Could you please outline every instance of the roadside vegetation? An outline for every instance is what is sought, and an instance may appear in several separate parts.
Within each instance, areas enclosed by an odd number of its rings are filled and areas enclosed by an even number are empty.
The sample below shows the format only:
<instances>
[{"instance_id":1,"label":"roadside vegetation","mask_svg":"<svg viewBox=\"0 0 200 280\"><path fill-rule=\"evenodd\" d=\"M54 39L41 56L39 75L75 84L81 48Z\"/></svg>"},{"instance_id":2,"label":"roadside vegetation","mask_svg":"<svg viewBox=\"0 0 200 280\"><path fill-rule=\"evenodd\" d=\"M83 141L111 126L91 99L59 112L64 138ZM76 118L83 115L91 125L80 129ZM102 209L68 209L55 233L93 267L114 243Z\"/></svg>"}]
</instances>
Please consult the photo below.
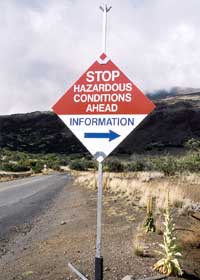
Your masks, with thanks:
<instances>
[{"instance_id":1,"label":"roadside vegetation","mask_svg":"<svg viewBox=\"0 0 200 280\"><path fill-rule=\"evenodd\" d=\"M130 161L125 160L121 161L118 159L106 159L104 166L104 170L110 172L125 172L148 171L157 171L161 172L166 176L172 176L178 173L185 173L189 172L192 173L196 173L200 172L200 140L190 139L185 144L185 149L186 151L184 155L180 156L172 155L168 154L160 155L154 154L156 155L150 155L146 156L142 155L138 156L135 160L128 160Z\"/></svg>"},{"instance_id":2,"label":"roadside vegetation","mask_svg":"<svg viewBox=\"0 0 200 280\"><path fill-rule=\"evenodd\" d=\"M12 172L21 172L32 171L32 173L40 173L44 168L45 167L49 169L57 170L59 171L60 170L60 166L69 164L68 163L68 159L64 156L56 154L30 154L25 152L11 151L7 149L1 149L0 152L0 169L1 171Z\"/></svg>"},{"instance_id":3,"label":"roadside vegetation","mask_svg":"<svg viewBox=\"0 0 200 280\"><path fill-rule=\"evenodd\" d=\"M165 176L172 176L178 173L192 172L200 172L200 140L191 139L185 143L185 154L181 156L167 154L161 155L156 154L154 155L140 155L133 159L129 155L124 159L117 157L110 157L104 161L104 171L111 172L126 172L149 171L158 171L164 173ZM32 154L24 152L13 151L3 148L5 149L0 149L0 170L10 172L22 172L31 171L34 173L40 173L45 166L49 169L60 171L62 166L68 166L71 170L86 171L93 169L97 170L97 163L87 154L71 154L71 155L51 153L52 154Z\"/></svg>"}]
</instances>

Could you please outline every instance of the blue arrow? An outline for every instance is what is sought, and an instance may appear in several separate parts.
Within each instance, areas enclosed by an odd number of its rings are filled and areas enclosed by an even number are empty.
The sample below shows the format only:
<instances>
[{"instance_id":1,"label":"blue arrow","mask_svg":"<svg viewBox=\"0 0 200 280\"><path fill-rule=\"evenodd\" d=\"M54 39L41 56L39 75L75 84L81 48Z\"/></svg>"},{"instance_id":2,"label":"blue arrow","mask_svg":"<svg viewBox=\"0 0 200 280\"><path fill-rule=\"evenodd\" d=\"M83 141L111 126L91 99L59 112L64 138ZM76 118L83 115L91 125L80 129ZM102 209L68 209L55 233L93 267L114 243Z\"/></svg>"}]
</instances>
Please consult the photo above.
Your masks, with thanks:
<instances>
[{"instance_id":1,"label":"blue arrow","mask_svg":"<svg viewBox=\"0 0 200 280\"><path fill-rule=\"evenodd\" d=\"M120 135L111 130L109 130L109 133L84 133L84 138L109 138L109 141L111 141L119 137L120 137Z\"/></svg>"}]
</instances>

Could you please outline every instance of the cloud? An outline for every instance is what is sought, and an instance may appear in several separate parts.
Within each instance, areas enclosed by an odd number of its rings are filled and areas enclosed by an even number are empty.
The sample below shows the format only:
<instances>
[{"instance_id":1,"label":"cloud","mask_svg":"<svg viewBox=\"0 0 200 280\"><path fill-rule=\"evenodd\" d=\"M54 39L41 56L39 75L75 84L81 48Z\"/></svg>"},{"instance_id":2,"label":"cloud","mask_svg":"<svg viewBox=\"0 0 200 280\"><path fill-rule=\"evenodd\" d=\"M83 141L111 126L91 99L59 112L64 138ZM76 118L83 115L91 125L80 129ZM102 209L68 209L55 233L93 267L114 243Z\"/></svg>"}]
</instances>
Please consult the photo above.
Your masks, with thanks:
<instances>
[{"instance_id":1,"label":"cloud","mask_svg":"<svg viewBox=\"0 0 200 280\"><path fill-rule=\"evenodd\" d=\"M85 71L101 52L101 35L102 15L98 7L101 2L89 0L84 1L78 0L46 0L42 1L36 0L9 0L0 2L0 94L0 114L6 114L20 112L26 112L38 110L49 110L54 103L81 74ZM149 91L161 88L169 88L174 86L191 87L200 87L199 76L200 68L199 49L200 43L199 30L200 20L199 16L200 0L165 0L123 0L125 1L115 0L106 2L113 7L108 16L108 32L107 53L112 59L127 75L133 81L144 91Z\"/></svg>"}]
</instances>

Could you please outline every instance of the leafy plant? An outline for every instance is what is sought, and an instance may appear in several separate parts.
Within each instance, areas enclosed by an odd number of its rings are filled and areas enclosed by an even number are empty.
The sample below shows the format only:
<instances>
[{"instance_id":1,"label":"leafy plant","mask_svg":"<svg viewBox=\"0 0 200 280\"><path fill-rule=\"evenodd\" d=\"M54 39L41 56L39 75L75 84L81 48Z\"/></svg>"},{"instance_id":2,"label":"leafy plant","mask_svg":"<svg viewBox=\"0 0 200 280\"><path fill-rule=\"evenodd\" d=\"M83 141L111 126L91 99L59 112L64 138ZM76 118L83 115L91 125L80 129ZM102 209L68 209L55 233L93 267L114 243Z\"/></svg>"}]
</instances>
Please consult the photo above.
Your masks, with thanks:
<instances>
[{"instance_id":1,"label":"leafy plant","mask_svg":"<svg viewBox=\"0 0 200 280\"><path fill-rule=\"evenodd\" d=\"M1 169L4 171L9 172L25 172L30 170L30 168L22 163L4 163L1 165Z\"/></svg>"},{"instance_id":2,"label":"leafy plant","mask_svg":"<svg viewBox=\"0 0 200 280\"><path fill-rule=\"evenodd\" d=\"M169 176L175 175L175 174L177 170L177 164L176 159L171 156L166 156L164 157L155 159L154 162L154 169L155 169L164 173L164 175Z\"/></svg>"},{"instance_id":3,"label":"leafy plant","mask_svg":"<svg viewBox=\"0 0 200 280\"><path fill-rule=\"evenodd\" d=\"M126 170L129 171L135 172L139 171L143 171L145 167L143 163L140 161L136 161L134 162L128 163L126 167Z\"/></svg>"},{"instance_id":4,"label":"leafy plant","mask_svg":"<svg viewBox=\"0 0 200 280\"><path fill-rule=\"evenodd\" d=\"M196 151L200 150L200 140L192 138L190 139L185 143L185 147L191 150L196 150Z\"/></svg>"},{"instance_id":5,"label":"leafy plant","mask_svg":"<svg viewBox=\"0 0 200 280\"><path fill-rule=\"evenodd\" d=\"M153 213L152 206L153 202L152 197L149 197L147 203L147 212L146 219L144 225L145 231L148 232L155 232L156 228L154 222Z\"/></svg>"},{"instance_id":6,"label":"leafy plant","mask_svg":"<svg viewBox=\"0 0 200 280\"><path fill-rule=\"evenodd\" d=\"M39 161L35 162L35 165L32 166L32 169L34 173L41 173L42 170L44 166L43 162Z\"/></svg>"},{"instance_id":7,"label":"leafy plant","mask_svg":"<svg viewBox=\"0 0 200 280\"><path fill-rule=\"evenodd\" d=\"M111 160L106 161L105 168L104 167L105 171L112 172L122 172L124 171L124 167L123 163L119 160L115 159Z\"/></svg>"},{"instance_id":8,"label":"leafy plant","mask_svg":"<svg viewBox=\"0 0 200 280\"><path fill-rule=\"evenodd\" d=\"M175 224L173 224L173 220L171 216L170 210L169 199L169 192L168 194L167 205L166 209L164 225L165 229L164 228L163 239L163 244L159 244L159 245L162 249L162 251L157 252L164 257L161 258L161 259L154 264L154 270L156 270L164 274L178 276L176 275L180 275L184 274L179 263L179 258L182 256L176 243L176 237L174 233L175 228Z\"/></svg>"},{"instance_id":9,"label":"leafy plant","mask_svg":"<svg viewBox=\"0 0 200 280\"><path fill-rule=\"evenodd\" d=\"M72 160L69 165L70 169L81 171L86 171L91 168L94 169L96 169L96 165L95 165L94 161L89 160L85 159L74 159L76 160Z\"/></svg>"},{"instance_id":10,"label":"leafy plant","mask_svg":"<svg viewBox=\"0 0 200 280\"><path fill-rule=\"evenodd\" d=\"M194 152L190 153L184 157L180 159L179 159L178 163L178 167L181 173L182 172L186 171L193 172L199 172L200 170L200 152L198 151L199 152Z\"/></svg>"}]
</instances>

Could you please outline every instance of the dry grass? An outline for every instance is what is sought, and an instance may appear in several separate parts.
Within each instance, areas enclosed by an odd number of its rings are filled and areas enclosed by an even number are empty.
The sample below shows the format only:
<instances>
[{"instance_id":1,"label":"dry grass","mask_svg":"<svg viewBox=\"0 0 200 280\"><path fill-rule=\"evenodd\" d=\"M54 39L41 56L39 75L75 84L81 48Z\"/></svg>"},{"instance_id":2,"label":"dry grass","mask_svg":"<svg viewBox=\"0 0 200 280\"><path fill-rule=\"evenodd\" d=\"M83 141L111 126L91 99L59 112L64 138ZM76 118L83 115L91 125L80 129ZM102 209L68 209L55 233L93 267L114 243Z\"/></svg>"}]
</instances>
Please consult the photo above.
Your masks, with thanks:
<instances>
[{"instance_id":1,"label":"dry grass","mask_svg":"<svg viewBox=\"0 0 200 280\"><path fill-rule=\"evenodd\" d=\"M170 193L170 198L172 205L183 208L188 206L193 203L196 203L200 201L200 195L199 191L200 181L200 175L195 174L189 175L181 175L178 177L164 177L161 173L157 172L132 172L128 173L103 173L103 189L109 191L113 194L118 198L124 198L128 204L135 203L140 206L144 207L150 194L156 199L156 203L157 210L163 208L166 202L166 195L168 189ZM97 187L97 173L93 171L94 172L72 172L76 175L75 179L75 183L82 185L90 189L93 189Z\"/></svg>"}]
</instances>

